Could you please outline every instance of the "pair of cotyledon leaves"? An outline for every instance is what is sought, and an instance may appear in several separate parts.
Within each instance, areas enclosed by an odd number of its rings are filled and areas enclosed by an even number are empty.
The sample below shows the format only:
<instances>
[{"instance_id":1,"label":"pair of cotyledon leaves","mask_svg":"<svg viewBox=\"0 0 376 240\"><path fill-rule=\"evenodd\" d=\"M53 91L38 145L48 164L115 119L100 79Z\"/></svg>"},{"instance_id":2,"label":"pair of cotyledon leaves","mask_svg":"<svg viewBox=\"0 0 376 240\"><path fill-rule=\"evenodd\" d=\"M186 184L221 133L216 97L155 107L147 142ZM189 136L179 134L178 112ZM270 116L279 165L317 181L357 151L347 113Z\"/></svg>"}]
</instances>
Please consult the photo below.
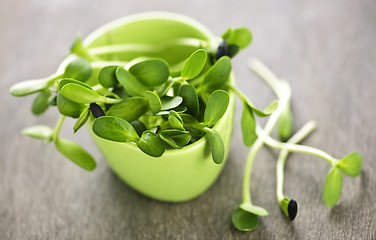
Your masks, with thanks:
<instances>
[{"instance_id":1,"label":"pair of cotyledon leaves","mask_svg":"<svg viewBox=\"0 0 376 240\"><path fill-rule=\"evenodd\" d=\"M328 207L332 207L336 205L340 198L342 185L342 172L347 175L353 177L357 176L361 173L363 160L361 154L357 153L358 152L353 152L337 162L335 166L333 166L331 170L328 174L323 188L323 198L324 202Z\"/></svg>"},{"instance_id":2,"label":"pair of cotyledon leaves","mask_svg":"<svg viewBox=\"0 0 376 240\"><path fill-rule=\"evenodd\" d=\"M66 67L64 73L60 74L54 74L48 77L41 79L37 79L20 82L14 85L10 89L10 93L14 96L24 96L39 92L39 93L35 98L32 104L32 114L39 115L45 112L51 104L52 105L57 104L59 111L64 115L74 117L78 117L82 110L84 106L72 102L66 99L60 94L56 97L51 95L49 88L53 85L58 78L70 78L75 79L78 81L86 81L91 76L92 72L91 66L89 62L84 59L80 57L75 57Z\"/></svg>"},{"instance_id":3,"label":"pair of cotyledon leaves","mask_svg":"<svg viewBox=\"0 0 376 240\"><path fill-rule=\"evenodd\" d=\"M73 128L75 132L85 124L90 114L89 104L94 102L103 103L113 103L121 100L110 98L105 97L99 94L95 91L89 86L83 82L73 79L65 78L60 81L58 86L59 90L57 97L57 106L59 110L63 115L70 116L78 118Z\"/></svg>"},{"instance_id":4,"label":"pair of cotyledon leaves","mask_svg":"<svg viewBox=\"0 0 376 240\"><path fill-rule=\"evenodd\" d=\"M159 99L157 94L148 90L152 87L160 85L166 82L169 76L169 69L167 64L161 59L147 59L147 60L139 62L131 66L128 71L125 68L117 66L108 66L101 69L98 76L98 80L101 85L106 88L115 87L120 82L126 90L131 96L146 96L153 113L172 108L166 105L174 104L174 102L180 101L180 97ZM110 100L100 96L89 89L85 89L81 87L72 85L66 87L62 93L69 99L78 103L89 103L90 101L94 102L105 103L112 102ZM206 62L207 55L205 51L201 49L193 53L186 62L181 72L181 77L185 80L192 79L198 76L202 70ZM170 81L165 84L159 92L160 96L164 96L173 83Z\"/></svg>"},{"instance_id":5,"label":"pair of cotyledon leaves","mask_svg":"<svg viewBox=\"0 0 376 240\"><path fill-rule=\"evenodd\" d=\"M10 88L10 93L14 96L24 96L39 92L32 104L32 112L36 115L40 115L51 105L57 104L59 109L68 113L67 115L79 116L82 112L88 115L88 111L82 111L82 106L76 103L66 99L60 94L60 97L58 93L57 100L51 99L51 93L49 89L59 77L67 78L59 84L64 84L68 82L81 83L81 81L85 81L92 75L92 70L89 62L84 59L76 56L66 67L63 74L54 74L46 78L41 79L29 80L18 83L14 85ZM44 142L49 142L53 141L58 151L63 155L84 169L90 171L96 168L96 163L90 154L79 145L66 139L58 137L50 127L37 125L32 127L26 128L22 131L23 134L28 135L34 138L46 140ZM77 128L81 123L76 123L75 128ZM69 79L70 78L78 79L77 80Z\"/></svg>"},{"instance_id":6,"label":"pair of cotyledon leaves","mask_svg":"<svg viewBox=\"0 0 376 240\"><path fill-rule=\"evenodd\" d=\"M139 115L134 118L135 120L144 113L146 108L146 103L148 103L150 109L153 114L157 114L161 111L167 110L175 107L180 104L182 100L180 96L170 97L164 96L171 87L174 82L169 78L169 69L166 63L160 59L149 59L144 61L136 63L127 70L123 67L115 66L108 66L101 69L98 76L98 80L101 85L106 88L116 87L120 83L131 96L145 97L148 102L141 103L141 99L138 99L140 106ZM192 79L198 76L205 65L207 57L207 53L203 49L199 49L192 54L185 63L181 72L181 80L187 80ZM199 105L189 100L196 97L194 95L189 87L183 87L181 93L186 100L185 106L186 105L190 106L187 112L193 112L193 115L197 115ZM119 116L112 114L116 108L123 109L122 105L127 105L127 103L120 103L116 106L114 106L110 110L110 115ZM134 120L127 117L118 116L128 121Z\"/></svg>"},{"instance_id":7,"label":"pair of cotyledon leaves","mask_svg":"<svg viewBox=\"0 0 376 240\"><path fill-rule=\"evenodd\" d=\"M174 108L179 105L182 101L181 97L178 96L174 97L165 96L161 99L153 92L146 90L146 97L130 97L122 101L119 99L115 99L103 96L99 94L86 84L72 79L64 79L60 81L59 86L62 95L67 99L79 104L104 103L114 104L108 109L107 115L116 116L128 121L132 121L137 119L145 113L148 108L148 101L152 112L157 113L162 110ZM86 108L81 113L79 120L83 115L85 120L87 119ZM81 108L76 109L81 111Z\"/></svg>"},{"instance_id":8,"label":"pair of cotyledon leaves","mask_svg":"<svg viewBox=\"0 0 376 240\"><path fill-rule=\"evenodd\" d=\"M96 162L90 154L78 144L66 139L58 137L57 134L54 134L54 130L47 126L37 125L38 126L33 126L22 130L22 134L30 136L34 138L45 140L45 142L49 142L54 141L57 150L63 155L82 168L88 171L94 170L96 166Z\"/></svg>"},{"instance_id":9,"label":"pair of cotyledon leaves","mask_svg":"<svg viewBox=\"0 0 376 240\"><path fill-rule=\"evenodd\" d=\"M64 73L59 75L55 74L45 78L41 79L35 79L23 81L15 84L11 87L9 91L10 91L11 95L19 97L28 95L48 89L52 85L56 79L61 77L64 78L72 78L81 81L85 81L91 76L92 72L91 66L89 62L84 59L80 57L75 57L66 67Z\"/></svg>"},{"instance_id":10,"label":"pair of cotyledon leaves","mask_svg":"<svg viewBox=\"0 0 376 240\"><path fill-rule=\"evenodd\" d=\"M232 29L234 28L229 28L222 36L223 41L218 48L216 55L217 59L221 57L222 56L226 55L232 58L233 57L239 52L239 50L243 49L251 43L252 39L252 35L250 31L246 28L240 28Z\"/></svg>"},{"instance_id":11,"label":"pair of cotyledon leaves","mask_svg":"<svg viewBox=\"0 0 376 240\"><path fill-rule=\"evenodd\" d=\"M256 228L258 224L258 217L261 216L268 216L268 212L263 208L252 204L253 203L242 203L233 211L232 216L232 222L235 227L239 230L244 231L248 231L252 230Z\"/></svg>"},{"instance_id":12,"label":"pair of cotyledon leaves","mask_svg":"<svg viewBox=\"0 0 376 240\"><path fill-rule=\"evenodd\" d=\"M97 118L94 122L92 128L95 134L105 139L120 142L135 142L140 149L147 154L154 157L158 157L162 155L165 149L164 141L173 148L181 148L189 142L191 136L188 131L185 131L183 119L176 112L171 111L168 118L169 123L174 128L163 130L157 134L149 130L143 132L140 138L132 125L124 119L112 116L108 116ZM197 128L202 129L206 133L212 152L212 156L215 163L222 163L224 159L224 145L221 137L215 130L210 128L224 115L229 103L229 96L227 92L222 90L217 90L210 95L205 111L203 124L197 124Z\"/></svg>"},{"instance_id":13,"label":"pair of cotyledon leaves","mask_svg":"<svg viewBox=\"0 0 376 240\"><path fill-rule=\"evenodd\" d=\"M169 79L170 74L168 65L163 59L148 59L136 63L127 69L117 66L107 66L101 69L98 75L98 81L103 87L107 88L116 87L120 82L126 90L131 96L144 96L146 91L150 90L150 88L162 85ZM206 63L207 58L207 54L205 50L199 49L190 56L185 63L181 71L181 76L182 80L188 80L196 78L200 74ZM171 85L170 81L167 85ZM165 94L160 94L158 95L162 96Z\"/></svg>"}]
</instances>

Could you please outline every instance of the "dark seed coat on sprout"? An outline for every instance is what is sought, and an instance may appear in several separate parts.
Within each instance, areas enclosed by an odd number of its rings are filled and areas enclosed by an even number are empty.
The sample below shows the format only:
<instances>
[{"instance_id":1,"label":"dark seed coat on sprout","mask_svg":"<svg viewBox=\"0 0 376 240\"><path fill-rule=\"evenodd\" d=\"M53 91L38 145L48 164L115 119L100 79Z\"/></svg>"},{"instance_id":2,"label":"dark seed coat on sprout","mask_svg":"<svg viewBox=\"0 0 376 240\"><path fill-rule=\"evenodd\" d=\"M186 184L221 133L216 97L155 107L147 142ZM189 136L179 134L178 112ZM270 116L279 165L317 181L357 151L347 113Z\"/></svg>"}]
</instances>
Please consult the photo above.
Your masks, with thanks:
<instances>
[{"instance_id":1,"label":"dark seed coat on sprout","mask_svg":"<svg viewBox=\"0 0 376 240\"><path fill-rule=\"evenodd\" d=\"M99 105L95 103L91 103L90 105L90 109L94 117L97 118L105 115L102 109Z\"/></svg>"},{"instance_id":2,"label":"dark seed coat on sprout","mask_svg":"<svg viewBox=\"0 0 376 240\"><path fill-rule=\"evenodd\" d=\"M297 204L295 200L291 199L288 205L288 212L290 220L293 221L295 218L297 214L298 208Z\"/></svg>"},{"instance_id":3,"label":"dark seed coat on sprout","mask_svg":"<svg viewBox=\"0 0 376 240\"><path fill-rule=\"evenodd\" d=\"M224 39L221 44L219 46L217 50L216 57L217 60L222 57L224 56L228 56L228 48L227 43Z\"/></svg>"}]
</instances>

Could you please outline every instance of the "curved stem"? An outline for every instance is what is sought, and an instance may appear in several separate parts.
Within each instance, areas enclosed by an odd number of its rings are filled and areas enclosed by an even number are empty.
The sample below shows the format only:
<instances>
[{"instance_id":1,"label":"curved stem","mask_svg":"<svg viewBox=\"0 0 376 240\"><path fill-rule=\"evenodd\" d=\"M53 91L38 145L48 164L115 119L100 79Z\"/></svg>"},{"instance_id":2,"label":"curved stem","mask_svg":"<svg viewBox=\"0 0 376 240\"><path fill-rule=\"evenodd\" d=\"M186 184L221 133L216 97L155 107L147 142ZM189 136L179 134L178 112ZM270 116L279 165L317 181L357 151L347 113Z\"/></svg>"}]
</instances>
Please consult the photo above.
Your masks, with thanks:
<instances>
[{"instance_id":1,"label":"curved stem","mask_svg":"<svg viewBox=\"0 0 376 240\"><path fill-rule=\"evenodd\" d=\"M263 143L263 142L258 140L260 139L258 138L250 150L246 161L246 164L244 172L243 183L243 203L249 203L253 202L251 201L250 182L251 176L253 163L256 155L260 148L262 147Z\"/></svg>"},{"instance_id":2,"label":"curved stem","mask_svg":"<svg viewBox=\"0 0 376 240\"><path fill-rule=\"evenodd\" d=\"M57 92L56 87L57 80L63 76L63 74L58 74L57 72L53 74L52 74L44 79L49 79L48 81L48 85L46 89L50 89L48 90L52 92Z\"/></svg>"},{"instance_id":3,"label":"curved stem","mask_svg":"<svg viewBox=\"0 0 376 240\"><path fill-rule=\"evenodd\" d=\"M62 77L63 74L53 73L55 74L52 74L45 79L49 79L48 81L50 85L51 86L55 81L61 77Z\"/></svg>"},{"instance_id":4,"label":"curved stem","mask_svg":"<svg viewBox=\"0 0 376 240\"><path fill-rule=\"evenodd\" d=\"M266 67L263 63L256 59L251 59L250 63L249 61L249 66L254 73L255 73L269 85L272 89L279 99L282 98L283 93L280 89L282 82L279 78L277 78L275 74Z\"/></svg>"},{"instance_id":5,"label":"curved stem","mask_svg":"<svg viewBox=\"0 0 376 240\"><path fill-rule=\"evenodd\" d=\"M280 142L268 136L259 128L257 130L258 135L261 137L267 146L281 150L287 150L292 152L296 152L308 154L317 156L321 158L322 158L328 162L333 166L335 166L339 160L333 157L329 154L319 149L307 146L289 143L286 143Z\"/></svg>"},{"instance_id":6,"label":"curved stem","mask_svg":"<svg viewBox=\"0 0 376 240\"><path fill-rule=\"evenodd\" d=\"M182 76L177 77L173 77L169 76L168 80L174 81L172 82L174 83L181 84L186 80L181 77Z\"/></svg>"},{"instance_id":7,"label":"curved stem","mask_svg":"<svg viewBox=\"0 0 376 240\"><path fill-rule=\"evenodd\" d=\"M255 108L255 105L249 100L247 96L246 96L238 89L234 86L233 86L230 84L226 84L225 87L229 90L234 92L239 98L242 102L247 104L248 105L253 108Z\"/></svg>"},{"instance_id":8,"label":"curved stem","mask_svg":"<svg viewBox=\"0 0 376 240\"><path fill-rule=\"evenodd\" d=\"M257 62L259 63L256 65L251 64L251 69L258 75L266 82L271 86L275 93L278 97L280 103L274 113L270 117L268 121L265 126L264 131L266 135L269 135L278 121L280 116L284 109L290 101L291 94L291 90L287 82L282 80L274 79L275 75L271 73L269 69L261 63ZM259 137L255 142L251 148L249 154L247 158L246 166L244 171L243 186L243 203L247 202L251 203L251 199L250 184L252 168L255 156L264 143L263 139ZM272 79L268 79L271 77Z\"/></svg>"},{"instance_id":9,"label":"curved stem","mask_svg":"<svg viewBox=\"0 0 376 240\"><path fill-rule=\"evenodd\" d=\"M289 151L285 149L282 149L279 155L276 166L276 180L277 178L276 186L277 198L278 202L280 202L285 198L283 193L284 179L284 170L285 162L289 153ZM307 136L315 129L317 125L314 121L309 121L295 134L286 142L292 144L302 141L306 136Z\"/></svg>"},{"instance_id":10,"label":"curved stem","mask_svg":"<svg viewBox=\"0 0 376 240\"><path fill-rule=\"evenodd\" d=\"M115 99L122 100L122 98L121 98L116 94L109 90L110 89L105 88L99 84L95 84L97 85L92 86L92 89L102 95L111 96L115 98Z\"/></svg>"},{"instance_id":11,"label":"curved stem","mask_svg":"<svg viewBox=\"0 0 376 240\"><path fill-rule=\"evenodd\" d=\"M63 123L65 119L65 116L63 115L61 115L53 131L53 139L55 142L58 138L59 133Z\"/></svg>"},{"instance_id":12,"label":"curved stem","mask_svg":"<svg viewBox=\"0 0 376 240\"><path fill-rule=\"evenodd\" d=\"M122 99L117 99L105 97L103 102L101 103L110 104L114 104L118 103L122 101Z\"/></svg>"}]
</instances>

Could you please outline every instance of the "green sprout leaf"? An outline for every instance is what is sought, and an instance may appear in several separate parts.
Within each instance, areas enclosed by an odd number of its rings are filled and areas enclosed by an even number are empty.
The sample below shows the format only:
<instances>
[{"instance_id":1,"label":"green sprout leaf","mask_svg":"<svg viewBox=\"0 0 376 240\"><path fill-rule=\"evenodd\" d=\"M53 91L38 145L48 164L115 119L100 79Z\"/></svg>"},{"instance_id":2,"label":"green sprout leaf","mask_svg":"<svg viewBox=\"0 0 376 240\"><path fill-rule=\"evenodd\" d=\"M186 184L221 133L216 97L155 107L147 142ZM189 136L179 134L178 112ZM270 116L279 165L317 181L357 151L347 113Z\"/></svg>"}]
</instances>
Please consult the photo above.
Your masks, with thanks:
<instances>
[{"instance_id":1,"label":"green sprout leaf","mask_svg":"<svg viewBox=\"0 0 376 240\"><path fill-rule=\"evenodd\" d=\"M34 99L32 105L32 113L35 115L40 115L46 111L50 105L49 102L49 98L51 95L52 94L48 91L41 91Z\"/></svg>"},{"instance_id":2,"label":"green sprout leaf","mask_svg":"<svg viewBox=\"0 0 376 240\"><path fill-rule=\"evenodd\" d=\"M227 29L226 32L225 31L222 35L222 39L226 40L229 39L229 38L233 32L234 31L233 28L231 28L231 27Z\"/></svg>"},{"instance_id":3,"label":"green sprout leaf","mask_svg":"<svg viewBox=\"0 0 376 240\"><path fill-rule=\"evenodd\" d=\"M232 45L228 45L228 56L231 58L235 57L239 51L240 50L239 46L235 44L230 44Z\"/></svg>"},{"instance_id":4,"label":"green sprout leaf","mask_svg":"<svg viewBox=\"0 0 376 240\"><path fill-rule=\"evenodd\" d=\"M63 155L82 168L88 171L93 171L96 167L96 163L92 156L84 149L79 145L78 144L63 138L57 138L53 140L55 141L54 142L57 150Z\"/></svg>"},{"instance_id":5,"label":"green sprout leaf","mask_svg":"<svg viewBox=\"0 0 376 240\"><path fill-rule=\"evenodd\" d=\"M200 86L201 86L205 89L213 90L214 89L218 89L222 87L228 80L231 72L231 61L229 57L225 56L219 59L206 73L204 77Z\"/></svg>"},{"instance_id":6,"label":"green sprout leaf","mask_svg":"<svg viewBox=\"0 0 376 240\"><path fill-rule=\"evenodd\" d=\"M140 62L139 62L129 68L129 72L132 74L145 85L148 86L156 86L160 85L166 81L168 79L169 75L169 68L167 63L161 59L150 59Z\"/></svg>"},{"instance_id":7,"label":"green sprout leaf","mask_svg":"<svg viewBox=\"0 0 376 240\"><path fill-rule=\"evenodd\" d=\"M138 135L141 136L144 131L148 129L146 127L141 121L137 120L133 120L135 121L130 122L131 124L134 128Z\"/></svg>"},{"instance_id":8,"label":"green sprout leaf","mask_svg":"<svg viewBox=\"0 0 376 240\"><path fill-rule=\"evenodd\" d=\"M137 143L137 146L145 153L153 157L161 157L165 150L165 146L163 141L161 140L159 136L152 132L147 130L143 132L141 137Z\"/></svg>"},{"instance_id":9,"label":"green sprout leaf","mask_svg":"<svg viewBox=\"0 0 376 240\"><path fill-rule=\"evenodd\" d=\"M283 111L280 117L280 121L279 123L278 130L279 138L283 141L287 141L290 137L292 133L293 129L293 117L291 111L289 107L286 107Z\"/></svg>"},{"instance_id":10,"label":"green sprout leaf","mask_svg":"<svg viewBox=\"0 0 376 240\"><path fill-rule=\"evenodd\" d=\"M197 119L192 116L192 115L184 113L180 113L179 116L183 119L181 120L185 123L192 124L196 124L198 123Z\"/></svg>"},{"instance_id":11,"label":"green sprout leaf","mask_svg":"<svg viewBox=\"0 0 376 240\"><path fill-rule=\"evenodd\" d=\"M129 122L131 122L137 119L143 115L147 110L148 108L148 104L145 98L139 97L132 97L124 100L111 106L108 111L107 114L109 116L115 116L123 119Z\"/></svg>"},{"instance_id":12,"label":"green sprout leaf","mask_svg":"<svg viewBox=\"0 0 376 240\"><path fill-rule=\"evenodd\" d=\"M168 79L166 82L159 86L155 87L155 90L160 97L165 96L167 93L171 88L174 84L174 81L172 79Z\"/></svg>"},{"instance_id":13,"label":"green sprout leaf","mask_svg":"<svg viewBox=\"0 0 376 240\"><path fill-rule=\"evenodd\" d=\"M104 116L98 118L93 122L92 129L95 134L100 137L109 140L119 142L137 142L139 138L137 133L131 124L123 119L111 116Z\"/></svg>"},{"instance_id":14,"label":"green sprout leaf","mask_svg":"<svg viewBox=\"0 0 376 240\"><path fill-rule=\"evenodd\" d=\"M36 79L23 81L15 84L11 87L9 91L10 91L11 95L18 97L29 95L42 90L47 89L50 85L50 83L51 79L47 78L43 78L45 79Z\"/></svg>"},{"instance_id":15,"label":"green sprout leaf","mask_svg":"<svg viewBox=\"0 0 376 240\"><path fill-rule=\"evenodd\" d=\"M183 126L183 121L181 117L180 117L178 113L172 110L171 110L168 117L168 121L172 128L178 129L183 131L185 130Z\"/></svg>"},{"instance_id":16,"label":"green sprout leaf","mask_svg":"<svg viewBox=\"0 0 376 240\"><path fill-rule=\"evenodd\" d=\"M191 114L192 116L197 117L199 112L199 103L198 96L196 90L197 89L193 86L188 84L184 84L179 88L178 95L181 96L183 99L183 105L187 107L187 113Z\"/></svg>"},{"instance_id":17,"label":"green sprout leaf","mask_svg":"<svg viewBox=\"0 0 376 240\"><path fill-rule=\"evenodd\" d=\"M111 91L118 96L120 97L118 98L123 98L123 99L127 98L131 96L124 88L123 86L119 86L115 88Z\"/></svg>"},{"instance_id":18,"label":"green sprout leaf","mask_svg":"<svg viewBox=\"0 0 376 240\"><path fill-rule=\"evenodd\" d=\"M64 85L61 90L62 95L70 100L78 103L89 104L94 102L101 103L115 103L120 101L115 99L105 97L101 95L95 91L84 86L72 83L67 83L69 84Z\"/></svg>"},{"instance_id":19,"label":"green sprout leaf","mask_svg":"<svg viewBox=\"0 0 376 240\"><path fill-rule=\"evenodd\" d=\"M90 114L90 109L88 105L81 113L73 128L74 132L74 133L78 131L86 122Z\"/></svg>"},{"instance_id":20,"label":"green sprout leaf","mask_svg":"<svg viewBox=\"0 0 376 240\"><path fill-rule=\"evenodd\" d=\"M50 127L42 125L37 125L35 126L34 126L23 129L21 133L24 135L30 136L30 137L38 139L42 139L47 140L51 138L53 133L53 131Z\"/></svg>"},{"instance_id":21,"label":"green sprout leaf","mask_svg":"<svg viewBox=\"0 0 376 240\"><path fill-rule=\"evenodd\" d=\"M64 97L61 93L62 92L58 92L57 97L57 107L59 111L62 115L69 116L73 118L78 118L85 107L85 105L83 104L77 103L70 100Z\"/></svg>"},{"instance_id":22,"label":"green sprout leaf","mask_svg":"<svg viewBox=\"0 0 376 240\"><path fill-rule=\"evenodd\" d=\"M238 207L233 211L232 218L232 222L235 227L239 230L244 231L249 231L253 230L257 227L258 223L258 216L239 207Z\"/></svg>"},{"instance_id":23,"label":"green sprout leaf","mask_svg":"<svg viewBox=\"0 0 376 240\"><path fill-rule=\"evenodd\" d=\"M161 110L166 110L173 109L177 107L181 104L183 100L182 97L178 96L170 97L172 96L165 96L161 98L161 101L162 105Z\"/></svg>"},{"instance_id":24,"label":"green sprout leaf","mask_svg":"<svg viewBox=\"0 0 376 240\"><path fill-rule=\"evenodd\" d=\"M105 99L105 97L100 95L96 92L93 90L77 84L69 83L63 86L61 90L62 95L68 99L75 102L79 103L88 104L95 102L103 102L103 99Z\"/></svg>"},{"instance_id":25,"label":"green sprout leaf","mask_svg":"<svg viewBox=\"0 0 376 240\"><path fill-rule=\"evenodd\" d=\"M161 111L162 105L161 101L157 94L153 92L149 91L147 91L145 95L149 105L150 109L154 115Z\"/></svg>"},{"instance_id":26,"label":"green sprout leaf","mask_svg":"<svg viewBox=\"0 0 376 240\"><path fill-rule=\"evenodd\" d=\"M259 206L254 205L250 203L243 203L239 205L240 208L244 210L259 216L268 216L269 214L265 209Z\"/></svg>"},{"instance_id":27,"label":"green sprout leaf","mask_svg":"<svg viewBox=\"0 0 376 240\"><path fill-rule=\"evenodd\" d=\"M332 207L336 205L339 200L341 194L342 182L342 175L338 168L337 167L333 167L327 176L323 189L323 198L324 202L328 207Z\"/></svg>"},{"instance_id":28,"label":"green sprout leaf","mask_svg":"<svg viewBox=\"0 0 376 240\"><path fill-rule=\"evenodd\" d=\"M201 49L199 49L192 54L185 63L181 71L181 77L185 80L193 79L197 77L205 66L207 58L207 54L205 50Z\"/></svg>"},{"instance_id":29,"label":"green sprout leaf","mask_svg":"<svg viewBox=\"0 0 376 240\"><path fill-rule=\"evenodd\" d=\"M229 102L229 96L227 92L223 90L217 90L211 94L207 103L206 109L204 115L204 125L211 127L223 116L227 109Z\"/></svg>"},{"instance_id":30,"label":"green sprout leaf","mask_svg":"<svg viewBox=\"0 0 376 240\"><path fill-rule=\"evenodd\" d=\"M270 115L277 109L278 105L278 100L275 100L271 102L264 110L260 110L255 107L256 106L250 105L250 106L256 114L260 117L265 117Z\"/></svg>"},{"instance_id":31,"label":"green sprout leaf","mask_svg":"<svg viewBox=\"0 0 376 240\"><path fill-rule=\"evenodd\" d=\"M224 160L224 155L225 151L223 141L219 133L213 129L207 128L205 128L206 135L209 142L211 148L212 156L213 161L217 164L221 164Z\"/></svg>"},{"instance_id":32,"label":"green sprout leaf","mask_svg":"<svg viewBox=\"0 0 376 240\"><path fill-rule=\"evenodd\" d=\"M92 73L92 70L90 62L81 57L77 56L73 61L68 64L63 75L63 78L70 78L78 80L84 82L89 79Z\"/></svg>"},{"instance_id":33,"label":"green sprout leaf","mask_svg":"<svg viewBox=\"0 0 376 240\"><path fill-rule=\"evenodd\" d=\"M162 140L172 147L177 149L181 149L184 146L188 144L191 138L191 136L189 132L188 131L184 131L173 129L168 129L160 132L159 135Z\"/></svg>"},{"instance_id":34,"label":"green sprout leaf","mask_svg":"<svg viewBox=\"0 0 376 240\"><path fill-rule=\"evenodd\" d=\"M116 71L116 75L117 79L127 92L132 96L144 96L146 91L150 90L142 83L131 73L128 71L123 68L125 67L118 67Z\"/></svg>"},{"instance_id":35,"label":"green sprout leaf","mask_svg":"<svg viewBox=\"0 0 376 240\"><path fill-rule=\"evenodd\" d=\"M232 44L239 46L240 49L244 49L246 47L251 43L252 39L252 35L248 28L242 27L243 28L238 28L234 29L230 28L222 35L222 38L227 41L228 45L234 45Z\"/></svg>"},{"instance_id":36,"label":"green sprout leaf","mask_svg":"<svg viewBox=\"0 0 376 240\"><path fill-rule=\"evenodd\" d=\"M357 152L352 152L354 153L351 153L339 161L338 166L346 175L354 177L354 176L358 176L361 172L362 171L362 167L363 159L361 154Z\"/></svg>"},{"instance_id":37,"label":"green sprout leaf","mask_svg":"<svg viewBox=\"0 0 376 240\"><path fill-rule=\"evenodd\" d=\"M111 65L110 66L106 66L101 69L98 74L98 81L100 85L106 88L116 87L118 85L118 81L116 77L116 71L119 66Z\"/></svg>"},{"instance_id":38,"label":"green sprout leaf","mask_svg":"<svg viewBox=\"0 0 376 240\"><path fill-rule=\"evenodd\" d=\"M59 90L60 90L67 84L71 83L79 85L89 89L93 89L90 86L83 82L73 79L68 78L64 78L59 81Z\"/></svg>"},{"instance_id":39,"label":"green sprout leaf","mask_svg":"<svg viewBox=\"0 0 376 240\"><path fill-rule=\"evenodd\" d=\"M256 122L253 113L252 109L245 103L243 103L243 110L241 118L241 128L243 139L244 145L249 147L253 145L257 138L258 137L256 133Z\"/></svg>"}]
</instances>

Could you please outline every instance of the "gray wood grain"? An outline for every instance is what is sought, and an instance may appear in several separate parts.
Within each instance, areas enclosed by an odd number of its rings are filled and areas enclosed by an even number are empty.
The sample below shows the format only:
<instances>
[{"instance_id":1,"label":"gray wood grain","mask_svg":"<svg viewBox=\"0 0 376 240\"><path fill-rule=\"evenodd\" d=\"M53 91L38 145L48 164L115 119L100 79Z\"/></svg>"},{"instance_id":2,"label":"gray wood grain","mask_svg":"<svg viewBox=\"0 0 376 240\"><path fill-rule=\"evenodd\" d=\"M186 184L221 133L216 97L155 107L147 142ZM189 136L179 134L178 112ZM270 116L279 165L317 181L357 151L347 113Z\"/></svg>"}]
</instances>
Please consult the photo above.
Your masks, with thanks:
<instances>
[{"instance_id":1,"label":"gray wood grain","mask_svg":"<svg viewBox=\"0 0 376 240\"><path fill-rule=\"evenodd\" d=\"M0 159L0 239L376 239L376 153L375 103L376 77L376 4L375 0L289 1L163 1L141 0L136 2L115 0L107 1L89 0L43 1L1 0L0 5L0 84L1 122ZM279 209L275 196L275 161L277 152L264 149L257 155L252 178L253 203L264 206L271 216L263 217L258 228L252 232L238 232L231 224L231 211L241 200L241 183L247 150L241 143L240 126L236 125L229 160L221 176L212 188L195 200L178 204L163 203L147 198L132 190L111 172L85 131L81 131L72 138L81 142L98 159L98 167L92 174L83 171L57 153L53 147L20 135L20 129L39 123L53 126L58 116L56 110L49 110L43 118L34 117L30 112L31 97L16 99L7 94L9 87L17 81L45 76L53 72L66 54L75 35L79 32L84 36L108 21L137 12L153 10L173 11L193 17L205 24L216 34L220 34L229 26L248 26L254 33L254 42L233 61L238 86L259 106L265 106L273 97L271 91L247 69L247 62L250 57L258 57L274 70L277 74L290 82L293 92L293 107L296 129L312 118L318 122L319 128L304 143L326 150L339 158L355 149L364 155L364 170L361 177L352 178L344 177L342 196L338 205L330 210L322 203L322 187L329 168L327 163L315 157L293 154L287 162L285 188L286 195L298 200L299 212L295 222L288 221ZM73 121L68 121L62 129L70 138ZM235 117L240 123L240 110Z\"/></svg>"}]
</instances>

